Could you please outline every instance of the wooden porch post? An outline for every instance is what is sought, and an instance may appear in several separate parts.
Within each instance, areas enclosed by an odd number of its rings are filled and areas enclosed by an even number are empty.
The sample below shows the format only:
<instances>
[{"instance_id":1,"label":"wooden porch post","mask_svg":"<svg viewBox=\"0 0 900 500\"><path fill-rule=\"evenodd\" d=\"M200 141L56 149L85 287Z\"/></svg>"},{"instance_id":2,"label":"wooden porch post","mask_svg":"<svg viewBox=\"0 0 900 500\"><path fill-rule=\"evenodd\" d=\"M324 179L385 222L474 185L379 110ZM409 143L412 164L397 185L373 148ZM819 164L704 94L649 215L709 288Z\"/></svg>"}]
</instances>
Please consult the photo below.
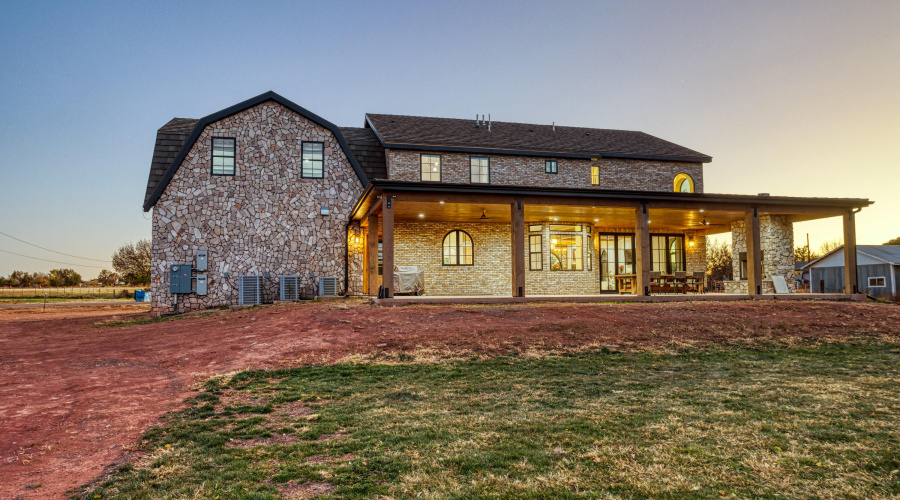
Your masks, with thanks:
<instances>
[{"instance_id":1,"label":"wooden porch post","mask_svg":"<svg viewBox=\"0 0 900 500\"><path fill-rule=\"evenodd\" d=\"M367 285L368 283L367 293L370 295L377 295L379 285L378 281L377 264L378 235L379 223L377 214L372 214L368 216L368 222L366 246Z\"/></svg>"},{"instance_id":2,"label":"wooden porch post","mask_svg":"<svg viewBox=\"0 0 900 500\"><path fill-rule=\"evenodd\" d=\"M758 209L754 207L750 211L746 212L745 219L745 235L747 251L748 291L748 295L761 294L762 278L761 245L760 238L760 222Z\"/></svg>"},{"instance_id":3,"label":"wooden porch post","mask_svg":"<svg viewBox=\"0 0 900 500\"><path fill-rule=\"evenodd\" d=\"M525 297L525 252L524 229L524 204L522 198L517 198L511 205L511 226L512 296L515 297Z\"/></svg>"},{"instance_id":4,"label":"wooden porch post","mask_svg":"<svg viewBox=\"0 0 900 500\"><path fill-rule=\"evenodd\" d=\"M855 231L855 213L851 210L843 214L844 258L844 279L845 283L844 294L851 294L858 293L859 289L858 285L857 264L856 236Z\"/></svg>"},{"instance_id":5,"label":"wooden porch post","mask_svg":"<svg viewBox=\"0 0 900 500\"><path fill-rule=\"evenodd\" d=\"M385 193L382 197L383 208L382 213L383 275L382 281L385 288L384 293L384 298L392 298L394 293L393 273L394 263L394 197Z\"/></svg>"},{"instance_id":6,"label":"wooden porch post","mask_svg":"<svg viewBox=\"0 0 900 500\"><path fill-rule=\"evenodd\" d=\"M636 279L634 295L649 295L650 279L650 274L652 265L650 235L649 232L649 210L646 203L642 203L636 210L635 231L635 256L634 263Z\"/></svg>"}]
</instances>

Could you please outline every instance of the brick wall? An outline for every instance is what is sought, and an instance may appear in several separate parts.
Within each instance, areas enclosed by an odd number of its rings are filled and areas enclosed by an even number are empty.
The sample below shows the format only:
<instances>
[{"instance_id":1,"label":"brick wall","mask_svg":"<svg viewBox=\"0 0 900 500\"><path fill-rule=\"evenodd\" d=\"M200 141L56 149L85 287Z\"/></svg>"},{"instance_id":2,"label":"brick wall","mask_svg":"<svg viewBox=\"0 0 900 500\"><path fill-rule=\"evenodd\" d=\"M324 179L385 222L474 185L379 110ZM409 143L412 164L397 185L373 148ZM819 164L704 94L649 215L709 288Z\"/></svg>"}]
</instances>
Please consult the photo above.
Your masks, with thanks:
<instances>
[{"instance_id":1,"label":"brick wall","mask_svg":"<svg viewBox=\"0 0 900 500\"><path fill-rule=\"evenodd\" d=\"M490 183L498 185L514 185L552 187L587 188L656 191L672 191L675 175L685 173L693 177L696 193L703 193L703 163L671 162L605 158L597 161L570 159L558 159L558 174L546 174L544 163L547 158L504 155L480 155L490 157ZM425 151L393 150L387 149L386 156L390 180L420 181L420 153L441 154L442 182L470 184L470 155L457 153L432 153ZM600 183L597 187L591 184L591 166L600 166Z\"/></svg>"},{"instance_id":2,"label":"brick wall","mask_svg":"<svg viewBox=\"0 0 900 500\"><path fill-rule=\"evenodd\" d=\"M304 292L312 292L310 275L338 277L343 285L347 237L346 226L350 212L362 193L362 184L331 132L274 102L266 102L211 124L203 131L153 209L151 303L152 311L167 312L173 310L173 298L169 293L168 270L172 263L192 263L197 250L207 249L209 253L208 296L180 295L178 310L185 311L238 303L238 276L243 274L262 275L269 273L272 278L263 280L266 300L278 299L278 276L299 275ZM232 176L211 176L211 137L236 137L236 174ZM300 179L300 143L304 140L325 142L324 179ZM321 206L328 206L332 213L327 216L319 215Z\"/></svg>"}]
</instances>

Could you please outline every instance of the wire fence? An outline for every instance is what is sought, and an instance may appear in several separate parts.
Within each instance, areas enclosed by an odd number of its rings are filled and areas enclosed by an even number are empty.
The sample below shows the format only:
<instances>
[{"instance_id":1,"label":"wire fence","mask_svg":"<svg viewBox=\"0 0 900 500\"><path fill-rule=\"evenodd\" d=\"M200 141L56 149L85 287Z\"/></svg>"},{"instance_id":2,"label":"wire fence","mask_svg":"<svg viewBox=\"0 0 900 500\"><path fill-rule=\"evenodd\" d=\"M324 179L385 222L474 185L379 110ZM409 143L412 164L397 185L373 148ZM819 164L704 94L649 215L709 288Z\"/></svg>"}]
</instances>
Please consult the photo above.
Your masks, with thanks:
<instances>
[{"instance_id":1,"label":"wire fence","mask_svg":"<svg viewBox=\"0 0 900 500\"><path fill-rule=\"evenodd\" d=\"M135 290L144 290L146 287L46 287L42 288L0 288L0 298L77 298L90 299L95 298L99 299L104 298L133 298Z\"/></svg>"}]
</instances>

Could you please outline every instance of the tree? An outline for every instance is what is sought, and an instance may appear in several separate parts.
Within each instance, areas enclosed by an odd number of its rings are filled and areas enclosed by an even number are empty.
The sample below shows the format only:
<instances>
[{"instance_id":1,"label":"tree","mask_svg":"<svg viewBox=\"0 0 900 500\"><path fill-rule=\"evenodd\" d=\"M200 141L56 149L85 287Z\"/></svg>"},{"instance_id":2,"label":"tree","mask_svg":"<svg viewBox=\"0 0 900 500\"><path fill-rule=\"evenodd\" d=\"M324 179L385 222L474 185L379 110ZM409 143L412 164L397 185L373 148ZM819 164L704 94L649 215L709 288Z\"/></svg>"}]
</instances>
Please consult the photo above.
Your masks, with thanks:
<instances>
[{"instance_id":1,"label":"tree","mask_svg":"<svg viewBox=\"0 0 900 500\"><path fill-rule=\"evenodd\" d=\"M816 259L821 256L815 251L810 250L804 245L800 245L795 247L795 262L800 262L804 261L808 262Z\"/></svg>"},{"instance_id":2,"label":"tree","mask_svg":"<svg viewBox=\"0 0 900 500\"><path fill-rule=\"evenodd\" d=\"M145 285L150 283L151 269L151 245L150 241L145 239L133 244L129 243L122 246L115 252L112 258L113 267L126 283L133 285Z\"/></svg>"},{"instance_id":3,"label":"tree","mask_svg":"<svg viewBox=\"0 0 900 500\"><path fill-rule=\"evenodd\" d=\"M707 268L710 279L719 281L731 278L733 274L732 252L731 247L728 243L724 242L711 243L707 237L706 251L707 263Z\"/></svg>"},{"instance_id":4,"label":"tree","mask_svg":"<svg viewBox=\"0 0 900 500\"><path fill-rule=\"evenodd\" d=\"M896 237L884 243L884 245L900 245L900 237Z\"/></svg>"},{"instance_id":5,"label":"tree","mask_svg":"<svg viewBox=\"0 0 900 500\"><path fill-rule=\"evenodd\" d=\"M78 273L71 269L54 269L50 271L48 279L51 286L65 287L68 286L75 286L81 284L81 277Z\"/></svg>"},{"instance_id":6,"label":"tree","mask_svg":"<svg viewBox=\"0 0 900 500\"><path fill-rule=\"evenodd\" d=\"M49 281L49 276L45 273L40 272L36 272L32 274L33 280L33 285L35 286L44 287L49 286L50 282Z\"/></svg>"},{"instance_id":7,"label":"tree","mask_svg":"<svg viewBox=\"0 0 900 500\"><path fill-rule=\"evenodd\" d=\"M839 238L832 240L823 242L820 246L819 252L822 256L830 252L843 245L843 240Z\"/></svg>"},{"instance_id":8,"label":"tree","mask_svg":"<svg viewBox=\"0 0 900 500\"><path fill-rule=\"evenodd\" d=\"M104 286L114 286L120 277L115 273L106 269L105 269L100 272L97 279L98 283Z\"/></svg>"}]
</instances>

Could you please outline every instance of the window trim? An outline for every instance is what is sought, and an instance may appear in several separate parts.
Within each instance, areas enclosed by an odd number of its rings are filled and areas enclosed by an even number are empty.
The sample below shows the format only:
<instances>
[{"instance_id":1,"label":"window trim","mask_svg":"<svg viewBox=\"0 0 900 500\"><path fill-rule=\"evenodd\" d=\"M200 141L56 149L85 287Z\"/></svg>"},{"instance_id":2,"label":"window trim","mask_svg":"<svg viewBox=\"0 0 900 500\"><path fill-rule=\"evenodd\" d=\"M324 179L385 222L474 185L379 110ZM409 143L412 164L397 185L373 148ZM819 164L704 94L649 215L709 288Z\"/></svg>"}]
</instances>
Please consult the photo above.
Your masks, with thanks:
<instances>
[{"instance_id":1,"label":"window trim","mask_svg":"<svg viewBox=\"0 0 900 500\"><path fill-rule=\"evenodd\" d=\"M528 238L529 268L529 271L543 271L543 231L539 232L533 232L529 233ZM539 241L539 251L537 252L532 251L532 245L531 238L537 237ZM532 257L536 254L539 255L540 268L534 268L532 264L534 261Z\"/></svg>"},{"instance_id":2,"label":"window trim","mask_svg":"<svg viewBox=\"0 0 900 500\"><path fill-rule=\"evenodd\" d=\"M325 152L324 141L301 141L301 154L300 161L301 159L300 168L301 178L310 179L324 179L325 168ZM304 174L304 169L303 165L304 145L306 144L318 144L322 145L322 161L321 176L307 175ZM309 161L315 161L314 159Z\"/></svg>"},{"instance_id":3,"label":"window trim","mask_svg":"<svg viewBox=\"0 0 900 500\"><path fill-rule=\"evenodd\" d=\"M447 232L441 240L441 260L442 266L475 266L475 261L474 240L469 233L461 229L454 229ZM461 253L460 252L460 238L457 236L456 243L456 257L457 263L452 263L448 264L444 262L444 250L445 246L444 243L449 235L455 232L465 234L469 239L472 244L472 262L469 264L460 264L459 262Z\"/></svg>"},{"instance_id":4,"label":"window trim","mask_svg":"<svg viewBox=\"0 0 900 500\"><path fill-rule=\"evenodd\" d=\"M491 184L491 177L490 173L491 169L491 162L489 156L477 156L469 155L470 165L470 184ZM472 167L473 169L472 160L475 159L487 159L487 182L475 182L472 180L473 174Z\"/></svg>"},{"instance_id":5,"label":"window trim","mask_svg":"<svg viewBox=\"0 0 900 500\"><path fill-rule=\"evenodd\" d=\"M690 189L689 193L695 193L695 183L691 175L684 172L681 172L676 175L673 181L673 191L677 193L681 193L680 187L684 180L689 180Z\"/></svg>"},{"instance_id":6,"label":"window trim","mask_svg":"<svg viewBox=\"0 0 900 500\"><path fill-rule=\"evenodd\" d=\"M213 136L210 141L210 172L211 176L236 176L237 164L236 160L237 154L237 142L235 137L225 137ZM227 158L227 156L218 156L214 154L215 149L214 146L214 141L217 139L229 140L233 141L234 155L232 158L234 161L233 169L231 173L215 173L213 165L214 159L216 157L220 157Z\"/></svg>"},{"instance_id":7,"label":"window trim","mask_svg":"<svg viewBox=\"0 0 900 500\"><path fill-rule=\"evenodd\" d=\"M546 160L545 161L545 173L550 174L558 174L558 160L554 159L548 159ZM551 162L554 166L553 170L548 170L548 168Z\"/></svg>"},{"instance_id":8,"label":"window trim","mask_svg":"<svg viewBox=\"0 0 900 500\"><path fill-rule=\"evenodd\" d=\"M420 173L420 182L438 182L442 182L443 178L443 167L442 154L436 153L420 153L420 165L419 169ZM422 170L423 163L422 161L424 156L437 156L439 164L439 180L437 181L430 180L426 181L423 178L423 168Z\"/></svg>"},{"instance_id":9,"label":"window trim","mask_svg":"<svg viewBox=\"0 0 900 500\"><path fill-rule=\"evenodd\" d=\"M884 276L871 276L867 279L868 284L867 288L882 288L886 287L886 277ZM881 285L876 284L874 285L872 284L872 280L881 280Z\"/></svg>"}]
</instances>

